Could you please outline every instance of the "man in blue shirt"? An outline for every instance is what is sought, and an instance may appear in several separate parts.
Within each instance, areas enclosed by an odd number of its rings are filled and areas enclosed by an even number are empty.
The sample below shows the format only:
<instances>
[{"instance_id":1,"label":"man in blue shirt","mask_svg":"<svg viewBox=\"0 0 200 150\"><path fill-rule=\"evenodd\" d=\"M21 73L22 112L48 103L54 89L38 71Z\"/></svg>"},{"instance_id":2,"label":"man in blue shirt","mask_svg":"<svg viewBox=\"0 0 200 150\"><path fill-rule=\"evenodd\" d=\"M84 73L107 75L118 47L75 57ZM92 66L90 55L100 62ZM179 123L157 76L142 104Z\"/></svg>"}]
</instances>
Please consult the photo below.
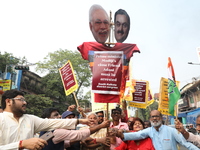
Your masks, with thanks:
<instances>
[{"instance_id":1,"label":"man in blue shirt","mask_svg":"<svg viewBox=\"0 0 200 150\"><path fill-rule=\"evenodd\" d=\"M198 148L196 146L191 143L186 141L184 137L183 137L181 133L177 133L179 132L174 128L164 125L162 125L162 114L157 110L153 110L150 114L150 120L152 127L147 128L143 130L137 132L123 133L123 131L118 130L117 134L116 135L125 141L130 140L135 140L144 139L148 137L150 137L156 150L177 150L177 145L178 143L182 145L190 150L198 150Z\"/></svg>"}]
</instances>

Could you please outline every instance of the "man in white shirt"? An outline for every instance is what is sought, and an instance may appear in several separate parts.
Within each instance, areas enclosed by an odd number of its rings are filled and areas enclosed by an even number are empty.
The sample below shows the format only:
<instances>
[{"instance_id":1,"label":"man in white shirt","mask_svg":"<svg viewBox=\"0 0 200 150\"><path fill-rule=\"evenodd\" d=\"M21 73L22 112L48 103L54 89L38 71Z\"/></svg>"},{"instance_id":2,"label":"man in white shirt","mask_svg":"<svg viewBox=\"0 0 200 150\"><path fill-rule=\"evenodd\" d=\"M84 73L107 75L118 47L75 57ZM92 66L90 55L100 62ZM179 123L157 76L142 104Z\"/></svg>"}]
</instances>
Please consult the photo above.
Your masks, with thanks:
<instances>
[{"instance_id":1,"label":"man in white shirt","mask_svg":"<svg viewBox=\"0 0 200 150\"><path fill-rule=\"evenodd\" d=\"M22 149L39 150L43 148L47 143L45 140L38 138L33 138L35 133L37 133L40 131L45 131L52 130L58 128L71 129L75 129L76 125L79 123L84 124L88 124L88 120L86 119L43 119L33 115L25 114L26 106L27 104L24 98L24 94L21 92L17 90L7 90L2 96L2 98L1 105L3 109L3 113L0 113L0 150L18 150Z\"/></svg>"}]
</instances>

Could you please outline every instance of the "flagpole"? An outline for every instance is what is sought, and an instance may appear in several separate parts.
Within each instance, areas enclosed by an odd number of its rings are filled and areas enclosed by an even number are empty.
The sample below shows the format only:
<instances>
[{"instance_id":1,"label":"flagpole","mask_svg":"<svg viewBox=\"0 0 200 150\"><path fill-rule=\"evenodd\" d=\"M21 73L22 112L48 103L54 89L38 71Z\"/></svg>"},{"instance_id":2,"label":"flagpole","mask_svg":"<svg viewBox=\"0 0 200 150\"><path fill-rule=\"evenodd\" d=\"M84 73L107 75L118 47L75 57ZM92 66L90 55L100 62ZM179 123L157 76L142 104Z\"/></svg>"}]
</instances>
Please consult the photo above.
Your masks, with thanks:
<instances>
[{"instance_id":1,"label":"flagpole","mask_svg":"<svg viewBox=\"0 0 200 150\"><path fill-rule=\"evenodd\" d=\"M180 91L179 91L177 86L176 83L175 74L174 69L172 64L171 59L172 58L168 57L168 68L169 68L171 72L171 76L172 80L171 78L172 81L169 82L172 82L173 81L174 86L175 84L176 89L174 88L172 89L173 93L176 93L177 95L178 90L180 95L180 93ZM174 108L173 106L175 114L176 115L174 115L177 120L178 118L178 107L177 102L179 97L180 99L180 96L181 95L174 97L174 101L176 101L174 104ZM170 94L172 95L171 92ZM170 80L169 78L168 80Z\"/></svg>"}]
</instances>

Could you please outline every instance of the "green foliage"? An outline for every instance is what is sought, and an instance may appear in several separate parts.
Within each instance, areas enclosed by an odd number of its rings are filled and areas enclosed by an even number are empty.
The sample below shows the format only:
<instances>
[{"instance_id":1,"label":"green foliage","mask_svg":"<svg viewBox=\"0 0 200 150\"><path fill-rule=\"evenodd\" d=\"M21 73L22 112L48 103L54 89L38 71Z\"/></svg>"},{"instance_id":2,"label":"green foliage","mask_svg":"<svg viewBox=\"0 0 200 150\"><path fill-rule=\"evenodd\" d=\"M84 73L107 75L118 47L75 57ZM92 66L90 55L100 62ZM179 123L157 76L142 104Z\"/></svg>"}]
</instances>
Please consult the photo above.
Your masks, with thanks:
<instances>
[{"instance_id":1,"label":"green foliage","mask_svg":"<svg viewBox=\"0 0 200 150\"><path fill-rule=\"evenodd\" d=\"M145 120L149 120L151 110L157 110L158 108L158 102L156 101L154 101L151 105L146 108L147 109L138 108L138 117L142 119L144 121Z\"/></svg>"},{"instance_id":2,"label":"green foliage","mask_svg":"<svg viewBox=\"0 0 200 150\"><path fill-rule=\"evenodd\" d=\"M138 108L138 117L144 121L145 119L145 113L146 109Z\"/></svg>"},{"instance_id":3,"label":"green foliage","mask_svg":"<svg viewBox=\"0 0 200 150\"><path fill-rule=\"evenodd\" d=\"M89 91L84 95L83 99L85 100L87 100L91 99L91 91Z\"/></svg>"},{"instance_id":4,"label":"green foliage","mask_svg":"<svg viewBox=\"0 0 200 150\"><path fill-rule=\"evenodd\" d=\"M36 70L42 72L42 73L47 72L49 73L46 76L42 78L42 84L45 90L45 94L58 102L54 104L57 106L59 105L60 108L66 110L67 105L76 104L72 95L66 96L64 90L61 78L59 72L59 68L60 68L65 64L66 64L69 59L71 62L75 73L78 84L78 88L76 92L75 91L76 95L79 99L85 100L85 98L89 98L89 96L83 96L83 88L88 87L90 86L91 78L91 71L88 64L88 61L82 59L81 55L78 51L64 50L60 49L52 53L50 53L45 57L43 61L38 62Z\"/></svg>"},{"instance_id":5,"label":"green foliage","mask_svg":"<svg viewBox=\"0 0 200 150\"><path fill-rule=\"evenodd\" d=\"M51 73L42 78L42 86L46 87L44 89L44 91L45 95L49 97L54 100L53 106L59 108L61 112L62 111L65 111L68 105L75 103L71 95L70 95L66 97L63 87L60 75L58 74L60 73Z\"/></svg>"},{"instance_id":6,"label":"green foliage","mask_svg":"<svg viewBox=\"0 0 200 150\"><path fill-rule=\"evenodd\" d=\"M19 61L19 59L15 58L13 55L13 54L5 52L3 55L0 51L0 71L5 72L6 68L7 65L7 72L13 72L13 71L11 66L8 65L14 65L18 63Z\"/></svg>"},{"instance_id":7,"label":"green foliage","mask_svg":"<svg viewBox=\"0 0 200 150\"><path fill-rule=\"evenodd\" d=\"M28 106L27 104L27 109L26 113L28 114L32 114L40 117L42 113L42 112L45 108L52 107L52 103L53 103L51 99L48 97L42 97L45 95L27 95L29 94L25 95L25 99L26 99Z\"/></svg>"},{"instance_id":8,"label":"green foliage","mask_svg":"<svg viewBox=\"0 0 200 150\"><path fill-rule=\"evenodd\" d=\"M158 108L158 102L157 101L153 101L155 102L153 103L149 106L150 108L150 110L157 110Z\"/></svg>"}]
</instances>

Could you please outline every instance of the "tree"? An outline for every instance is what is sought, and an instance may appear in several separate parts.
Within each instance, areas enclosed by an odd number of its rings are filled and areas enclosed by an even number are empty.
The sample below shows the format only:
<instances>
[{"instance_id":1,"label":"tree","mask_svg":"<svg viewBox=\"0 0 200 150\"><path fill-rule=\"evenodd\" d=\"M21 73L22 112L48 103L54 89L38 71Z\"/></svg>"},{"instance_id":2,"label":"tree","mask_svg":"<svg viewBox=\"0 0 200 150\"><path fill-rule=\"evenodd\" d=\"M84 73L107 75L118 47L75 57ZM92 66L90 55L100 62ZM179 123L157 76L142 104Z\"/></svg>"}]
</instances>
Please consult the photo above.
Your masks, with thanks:
<instances>
[{"instance_id":1,"label":"tree","mask_svg":"<svg viewBox=\"0 0 200 150\"><path fill-rule=\"evenodd\" d=\"M49 97L54 98L59 102L57 103L68 105L73 104L75 103L72 95L70 95L66 97L64 91L64 90L61 79L58 69L60 68L69 60L71 61L76 77L78 84L78 88L76 92L75 92L78 99L82 99L84 98L83 93L83 88L88 87L90 86L91 78L91 72L88 63L88 61L82 59L81 55L78 51L74 52L70 50L65 50L59 49L61 50L58 50L53 53L49 53L44 59L44 61L37 62L37 66L36 70L42 72L42 73L47 72L48 74L44 77L42 79L42 83L44 86L46 96L51 96ZM63 106L64 105L60 106L63 107Z\"/></svg>"},{"instance_id":2,"label":"tree","mask_svg":"<svg viewBox=\"0 0 200 150\"><path fill-rule=\"evenodd\" d=\"M44 97L44 95L35 95L25 94L25 98L26 98L28 104L27 107L27 113L32 114L39 116L41 116L41 114L44 108L48 107L52 107L53 101L48 97ZM4 78L3 77L3 74L1 74L2 71L2 73L6 72L10 72L12 78L12 74L16 73L15 72L15 70L13 69L15 65L26 65L28 62L26 58L25 57L19 58L14 57L13 54L5 52L3 55L0 51L0 77ZM36 86L32 86L33 89L38 88L37 90L43 91L41 89Z\"/></svg>"},{"instance_id":3,"label":"tree","mask_svg":"<svg viewBox=\"0 0 200 150\"><path fill-rule=\"evenodd\" d=\"M25 98L27 102L27 107L26 112L29 114L33 114L40 117L42 113L45 108L52 107L52 105L53 101L48 97L44 97L44 95L39 95L27 94L26 93Z\"/></svg>"},{"instance_id":4,"label":"tree","mask_svg":"<svg viewBox=\"0 0 200 150\"><path fill-rule=\"evenodd\" d=\"M66 96L64 92L63 85L59 73L50 73L41 79L41 80L45 95L49 97L54 100L53 105L54 107L58 107L60 110L62 112L66 110L68 105L73 104L74 104L74 101L72 95Z\"/></svg>"},{"instance_id":5,"label":"tree","mask_svg":"<svg viewBox=\"0 0 200 150\"><path fill-rule=\"evenodd\" d=\"M17 64L19 61L19 59L13 56L13 54L5 52L3 55L0 51L0 70L3 74L5 71L9 72L13 72L13 71L11 66Z\"/></svg>"},{"instance_id":6,"label":"tree","mask_svg":"<svg viewBox=\"0 0 200 150\"><path fill-rule=\"evenodd\" d=\"M157 110L158 108L158 102L156 101L154 101L151 105L147 106L147 108L146 109L138 108L138 117L142 119L143 120L149 120L151 110Z\"/></svg>"}]
</instances>

